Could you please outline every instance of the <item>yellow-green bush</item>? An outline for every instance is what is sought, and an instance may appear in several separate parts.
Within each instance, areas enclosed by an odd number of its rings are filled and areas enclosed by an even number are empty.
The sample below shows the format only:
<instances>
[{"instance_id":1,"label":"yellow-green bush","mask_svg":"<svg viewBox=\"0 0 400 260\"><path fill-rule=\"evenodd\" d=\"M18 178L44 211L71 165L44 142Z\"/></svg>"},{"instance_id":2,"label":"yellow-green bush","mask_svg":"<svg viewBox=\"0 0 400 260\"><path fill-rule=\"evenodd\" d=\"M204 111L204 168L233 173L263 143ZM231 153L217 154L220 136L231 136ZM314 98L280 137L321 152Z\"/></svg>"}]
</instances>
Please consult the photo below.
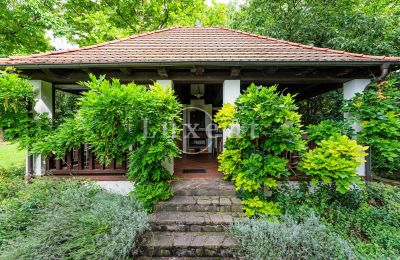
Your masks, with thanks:
<instances>
[{"instance_id":1,"label":"yellow-green bush","mask_svg":"<svg viewBox=\"0 0 400 260\"><path fill-rule=\"evenodd\" d=\"M350 139L346 136L342 135L334 135L327 140L322 140L319 144L319 146L305 154L300 164L300 169L310 176L311 176L314 182L334 183L338 192L343 193L347 192L352 184L361 184L361 180L356 171L358 166L365 161L364 158L367 154L365 153L366 147L358 145L356 141Z\"/></svg>"}]
</instances>

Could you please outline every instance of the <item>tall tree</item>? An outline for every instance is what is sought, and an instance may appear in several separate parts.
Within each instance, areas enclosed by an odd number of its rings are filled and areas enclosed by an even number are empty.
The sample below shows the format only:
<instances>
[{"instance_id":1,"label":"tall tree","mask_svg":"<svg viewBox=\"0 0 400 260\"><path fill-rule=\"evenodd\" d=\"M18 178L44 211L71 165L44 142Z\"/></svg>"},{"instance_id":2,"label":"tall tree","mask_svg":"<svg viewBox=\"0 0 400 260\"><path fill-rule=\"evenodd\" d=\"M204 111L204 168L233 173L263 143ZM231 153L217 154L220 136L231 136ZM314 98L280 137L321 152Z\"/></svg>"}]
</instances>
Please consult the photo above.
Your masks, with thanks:
<instances>
[{"instance_id":1,"label":"tall tree","mask_svg":"<svg viewBox=\"0 0 400 260\"><path fill-rule=\"evenodd\" d=\"M54 12L55 8L55 0L0 0L0 57L17 54L26 54L45 51L51 48L49 40L46 36L46 30L57 24Z\"/></svg>"},{"instance_id":2,"label":"tall tree","mask_svg":"<svg viewBox=\"0 0 400 260\"><path fill-rule=\"evenodd\" d=\"M227 9L226 5L214 1L208 6L205 0L182 0L178 1L170 0L78 0L1 0L0 5L0 57L19 54L28 54L46 51L52 48L47 32L51 30L55 36L65 36L71 43L77 43L81 46L99 43L138 33L159 29L174 25L180 25L195 26L197 20L205 26L214 25L223 25L227 20Z\"/></svg>"},{"instance_id":3,"label":"tall tree","mask_svg":"<svg viewBox=\"0 0 400 260\"><path fill-rule=\"evenodd\" d=\"M227 19L226 5L214 2L209 6L202 0L182 0L178 1L168 0L102 0L95 1L87 0L68 0L62 3L63 15L66 25L58 30L58 34L65 34L70 41L75 42L81 45L89 45L139 33L163 28L174 25L184 25L195 26L198 19L203 25L221 25L225 23Z\"/></svg>"},{"instance_id":4,"label":"tall tree","mask_svg":"<svg viewBox=\"0 0 400 260\"><path fill-rule=\"evenodd\" d=\"M329 0L276 0L272 1L256 0L248 0L230 16L229 26L239 29L258 33L286 40L323 47L333 48L342 50L379 55L400 55L400 2L396 0L343 0L339 1Z\"/></svg>"}]
</instances>

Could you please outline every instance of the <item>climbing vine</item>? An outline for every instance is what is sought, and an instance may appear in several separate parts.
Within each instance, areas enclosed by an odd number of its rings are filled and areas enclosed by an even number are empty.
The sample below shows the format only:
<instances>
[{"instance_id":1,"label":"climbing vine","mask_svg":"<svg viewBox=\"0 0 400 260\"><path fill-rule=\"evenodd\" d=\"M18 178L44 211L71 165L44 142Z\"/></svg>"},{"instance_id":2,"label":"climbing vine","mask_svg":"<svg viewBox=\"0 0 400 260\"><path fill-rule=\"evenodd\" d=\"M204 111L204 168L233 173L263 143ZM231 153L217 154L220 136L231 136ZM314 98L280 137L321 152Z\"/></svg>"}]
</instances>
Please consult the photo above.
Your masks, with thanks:
<instances>
[{"instance_id":1,"label":"climbing vine","mask_svg":"<svg viewBox=\"0 0 400 260\"><path fill-rule=\"evenodd\" d=\"M3 72L0 76L0 101L2 105L0 109L0 128L3 128L6 138L20 142L23 147L29 147L29 152L34 154L51 155L58 159L64 156L65 152L86 143L95 154L97 160L107 166L113 159L122 160L128 153L129 163L127 176L135 182L135 189L133 193L149 210L159 200L169 198L172 194L169 183L172 177L166 166L171 158L179 155L179 150L175 143L174 138L180 131L181 118L180 114L181 106L170 87L165 89L157 83L149 86L137 85L133 83L121 84L118 79L106 80L104 76L97 78L90 74L90 81L78 83L88 89L80 98L75 116L66 120L54 129L51 120L45 115L40 115L33 111L34 102L34 89L30 82L13 73Z\"/></svg>"},{"instance_id":2,"label":"climbing vine","mask_svg":"<svg viewBox=\"0 0 400 260\"><path fill-rule=\"evenodd\" d=\"M230 135L225 144L225 149L219 157L221 171L225 172L225 177L233 182L242 197L242 203L248 216L267 215L279 215L279 208L266 194L278 186L277 179L291 175L287 168L288 160L283 156L286 152L303 151L305 147L300 126L300 115L296 112L297 108L294 103L293 96L289 94L284 94L277 91L277 86L267 87L257 86L253 84L237 99L234 105L226 104L216 116L216 121L220 127L226 128L235 124L240 124L240 135Z\"/></svg>"},{"instance_id":3,"label":"climbing vine","mask_svg":"<svg viewBox=\"0 0 400 260\"><path fill-rule=\"evenodd\" d=\"M14 140L18 140L21 148L30 148L35 141L47 135L47 134L51 129L51 123L46 114L40 115L30 108L36 104L34 98L35 92L34 86L26 79L20 77L14 69L9 68L3 71L0 71L0 129L3 129L5 139L10 141Z\"/></svg>"}]
</instances>

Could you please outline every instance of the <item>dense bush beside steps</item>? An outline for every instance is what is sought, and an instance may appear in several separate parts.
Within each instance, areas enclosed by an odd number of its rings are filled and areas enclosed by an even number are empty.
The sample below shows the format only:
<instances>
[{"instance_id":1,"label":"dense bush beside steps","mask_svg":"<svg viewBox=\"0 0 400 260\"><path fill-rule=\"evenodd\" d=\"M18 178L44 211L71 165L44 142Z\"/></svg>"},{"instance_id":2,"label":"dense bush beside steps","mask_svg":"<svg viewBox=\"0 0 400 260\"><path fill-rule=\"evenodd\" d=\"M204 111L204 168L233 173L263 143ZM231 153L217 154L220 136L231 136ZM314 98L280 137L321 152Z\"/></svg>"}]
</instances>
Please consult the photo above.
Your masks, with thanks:
<instances>
[{"instance_id":1,"label":"dense bush beside steps","mask_svg":"<svg viewBox=\"0 0 400 260\"><path fill-rule=\"evenodd\" d=\"M339 193L334 191L330 185L324 184L311 189L304 183L298 187L291 185L283 185L275 199L279 204L283 213L290 216L296 220L301 221L312 212L318 217L320 222L349 243L357 257L355 259L400 259L400 187L376 183L367 183L366 187L354 188L344 194Z\"/></svg>"},{"instance_id":2,"label":"dense bush beside steps","mask_svg":"<svg viewBox=\"0 0 400 260\"><path fill-rule=\"evenodd\" d=\"M135 198L112 194L100 189L92 183L71 180L58 182L41 180L27 186L19 191L14 197L3 200L0 206L0 259L130 259L137 253L139 237L148 228L147 215Z\"/></svg>"},{"instance_id":3,"label":"dense bush beside steps","mask_svg":"<svg viewBox=\"0 0 400 260\"><path fill-rule=\"evenodd\" d=\"M303 222L299 223L288 216L284 216L278 221L270 221L267 219L251 219L244 222L236 223L230 227L230 231L238 241L242 248L247 259L351 259L355 256L347 242L339 237L322 224L319 223L317 217L310 215Z\"/></svg>"}]
</instances>

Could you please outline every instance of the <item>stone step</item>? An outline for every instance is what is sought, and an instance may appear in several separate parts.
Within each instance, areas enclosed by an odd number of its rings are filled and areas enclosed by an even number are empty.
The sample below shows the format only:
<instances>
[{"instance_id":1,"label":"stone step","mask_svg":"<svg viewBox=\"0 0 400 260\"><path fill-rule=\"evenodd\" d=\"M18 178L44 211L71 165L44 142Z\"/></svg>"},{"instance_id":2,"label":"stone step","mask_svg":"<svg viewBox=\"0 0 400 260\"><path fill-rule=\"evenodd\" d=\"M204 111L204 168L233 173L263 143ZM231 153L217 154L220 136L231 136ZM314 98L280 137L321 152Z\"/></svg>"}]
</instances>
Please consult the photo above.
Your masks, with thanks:
<instances>
[{"instance_id":1,"label":"stone step","mask_svg":"<svg viewBox=\"0 0 400 260\"><path fill-rule=\"evenodd\" d=\"M157 203L154 208L155 212L171 211L182 212L236 212L241 213L242 211L241 201L237 197L231 196L173 196L170 200Z\"/></svg>"},{"instance_id":2,"label":"stone step","mask_svg":"<svg viewBox=\"0 0 400 260\"><path fill-rule=\"evenodd\" d=\"M177 231L184 232L182 231L203 232L219 232L224 231L225 227L231 224L242 216L242 214L229 212L230 213L208 212L158 212L150 215L149 220L153 231Z\"/></svg>"},{"instance_id":3,"label":"stone step","mask_svg":"<svg viewBox=\"0 0 400 260\"><path fill-rule=\"evenodd\" d=\"M174 182L172 186L175 192L175 195L182 196L201 196L205 195L212 196L235 196L235 189L234 185L228 182L218 179L192 179L194 180L186 179L181 179Z\"/></svg>"},{"instance_id":4,"label":"stone step","mask_svg":"<svg viewBox=\"0 0 400 260\"><path fill-rule=\"evenodd\" d=\"M222 232L153 232L147 234L144 246L142 248L142 256L153 257L169 257L173 256L178 257L233 257L237 245L233 239L229 235Z\"/></svg>"}]
</instances>

